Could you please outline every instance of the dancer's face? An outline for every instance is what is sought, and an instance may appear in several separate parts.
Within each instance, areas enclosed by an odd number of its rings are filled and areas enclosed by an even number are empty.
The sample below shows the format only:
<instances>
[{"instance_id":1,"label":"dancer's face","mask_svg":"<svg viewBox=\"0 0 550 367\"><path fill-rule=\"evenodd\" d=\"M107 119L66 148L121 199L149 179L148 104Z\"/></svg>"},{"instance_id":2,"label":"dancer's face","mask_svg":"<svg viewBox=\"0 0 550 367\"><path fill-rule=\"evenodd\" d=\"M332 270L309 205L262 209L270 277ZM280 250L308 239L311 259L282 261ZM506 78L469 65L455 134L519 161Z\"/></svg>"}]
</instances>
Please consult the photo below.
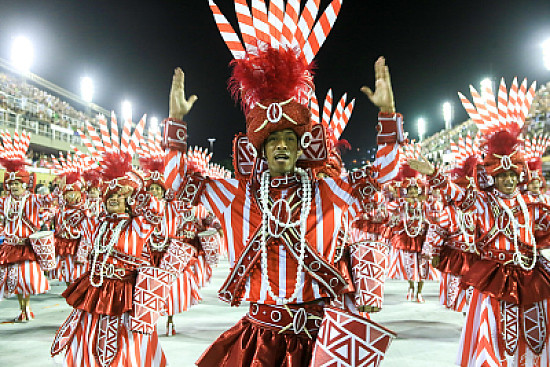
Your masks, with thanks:
<instances>
[{"instance_id":1,"label":"dancer's face","mask_svg":"<svg viewBox=\"0 0 550 367\"><path fill-rule=\"evenodd\" d=\"M518 177L517 173L511 170L499 173L495 177L495 188L503 193L508 195L512 194L515 190L517 186L518 182Z\"/></svg>"},{"instance_id":2,"label":"dancer's face","mask_svg":"<svg viewBox=\"0 0 550 367\"><path fill-rule=\"evenodd\" d=\"M111 213L116 213L121 214L126 212L126 197L118 193L114 193L107 199L106 204L106 209L108 213L113 214Z\"/></svg>"},{"instance_id":3,"label":"dancer's face","mask_svg":"<svg viewBox=\"0 0 550 367\"><path fill-rule=\"evenodd\" d=\"M164 191L162 187L160 185L156 184L151 184L147 190L149 193L157 199L160 200L164 198Z\"/></svg>"},{"instance_id":4,"label":"dancer's face","mask_svg":"<svg viewBox=\"0 0 550 367\"><path fill-rule=\"evenodd\" d=\"M68 191L64 193L64 198L67 203L67 204L72 205L77 203L80 202L81 198L81 193L78 191Z\"/></svg>"},{"instance_id":5,"label":"dancer's face","mask_svg":"<svg viewBox=\"0 0 550 367\"><path fill-rule=\"evenodd\" d=\"M299 148L299 141L295 132L291 129L283 129L283 130L272 132L267 138L264 143L264 151L270 173L272 177L282 176L289 173L293 173L296 166L296 161L302 152Z\"/></svg>"},{"instance_id":6,"label":"dancer's face","mask_svg":"<svg viewBox=\"0 0 550 367\"><path fill-rule=\"evenodd\" d=\"M24 194L25 188L22 182L18 181L14 181L9 184L9 189L12 196L16 197L20 197Z\"/></svg>"},{"instance_id":7,"label":"dancer's face","mask_svg":"<svg viewBox=\"0 0 550 367\"><path fill-rule=\"evenodd\" d=\"M534 194L539 194L540 192L541 185L541 181L537 179L533 179L528 183L527 187L527 191Z\"/></svg>"},{"instance_id":8,"label":"dancer's face","mask_svg":"<svg viewBox=\"0 0 550 367\"><path fill-rule=\"evenodd\" d=\"M93 199L98 199L100 196L100 190L98 188L94 187L92 187L88 192L88 198Z\"/></svg>"},{"instance_id":9,"label":"dancer's face","mask_svg":"<svg viewBox=\"0 0 550 367\"><path fill-rule=\"evenodd\" d=\"M417 198L419 195L419 190L418 186L414 185L411 185L407 190L407 197L410 198Z\"/></svg>"}]
</instances>

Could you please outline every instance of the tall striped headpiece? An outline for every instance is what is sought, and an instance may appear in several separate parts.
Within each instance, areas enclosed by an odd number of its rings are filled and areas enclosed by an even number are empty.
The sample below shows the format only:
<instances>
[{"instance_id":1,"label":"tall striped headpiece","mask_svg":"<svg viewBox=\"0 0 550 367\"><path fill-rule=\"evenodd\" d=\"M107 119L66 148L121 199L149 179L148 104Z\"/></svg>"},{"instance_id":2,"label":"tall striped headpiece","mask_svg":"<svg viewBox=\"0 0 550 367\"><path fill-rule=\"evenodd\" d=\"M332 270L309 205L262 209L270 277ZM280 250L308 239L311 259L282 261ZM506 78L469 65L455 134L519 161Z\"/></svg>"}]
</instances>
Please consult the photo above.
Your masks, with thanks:
<instances>
[{"instance_id":1,"label":"tall striped headpiece","mask_svg":"<svg viewBox=\"0 0 550 367\"><path fill-rule=\"evenodd\" d=\"M48 165L56 176L65 176L65 184L64 191L80 191L85 187L85 183L82 178L82 173L94 165L94 161L92 157L79 151L77 148L73 154L67 152L66 156L61 152L59 152L59 158L53 155L51 157L52 159L52 163Z\"/></svg>"},{"instance_id":2,"label":"tall striped headpiece","mask_svg":"<svg viewBox=\"0 0 550 367\"><path fill-rule=\"evenodd\" d=\"M480 95L472 85L470 89L474 105L462 94L458 93L462 103L470 117L476 124L481 134L482 143L481 147L485 154L483 164L488 174L493 176L505 171L513 170L520 176L524 169L524 161L520 147L521 143L519 136L524 125L530 106L535 94L535 82L528 88L526 78L519 86L515 77L508 94L505 83L502 78L496 98L490 85L484 85Z\"/></svg>"},{"instance_id":3,"label":"tall striped headpiece","mask_svg":"<svg viewBox=\"0 0 550 367\"><path fill-rule=\"evenodd\" d=\"M460 136L457 142L451 141L451 152L453 155L453 159L450 173L453 181L462 186L468 186L472 184L475 177L476 168L479 163L481 163L480 142L479 132L473 139L469 132L466 137Z\"/></svg>"},{"instance_id":4,"label":"tall striped headpiece","mask_svg":"<svg viewBox=\"0 0 550 367\"><path fill-rule=\"evenodd\" d=\"M539 179L545 187L546 183L542 171L542 158L547 148L550 144L550 140L548 136L535 136L530 139L525 139L524 142L523 153L529 169L531 179Z\"/></svg>"},{"instance_id":5,"label":"tall striped headpiece","mask_svg":"<svg viewBox=\"0 0 550 367\"><path fill-rule=\"evenodd\" d=\"M139 145L143 138L143 132L146 120L146 115L143 116L132 133L132 122L129 118L125 120L122 127L122 135L119 137L118 123L114 112L112 112L110 129L108 126L107 121L104 116L99 116L99 135L95 128L87 121L86 126L88 135L81 131L79 133L83 144L87 147L92 158L100 162L100 172L103 182L103 187L102 191L104 200L123 186L129 185L136 189L141 189L143 185L143 181L139 174L133 170L132 163L132 156L138 151Z\"/></svg>"},{"instance_id":6,"label":"tall striped headpiece","mask_svg":"<svg viewBox=\"0 0 550 367\"><path fill-rule=\"evenodd\" d=\"M247 135L252 145L258 150L267 136L272 132L288 128L293 129L299 137L311 130L311 121L308 104L314 89L311 70L311 63L331 30L341 6L343 0L333 0L318 19L320 0L307 0L302 11L299 0L288 0L285 7L284 0L271 0L268 7L264 0L252 0L250 9L246 0L235 0L235 6L241 39L212 0L208 1L222 37L234 57L230 88L235 99L240 99L246 115Z\"/></svg>"},{"instance_id":7,"label":"tall striped headpiece","mask_svg":"<svg viewBox=\"0 0 550 367\"><path fill-rule=\"evenodd\" d=\"M143 172L143 179L147 188L153 184L158 184L166 191L166 187L164 178L165 164L164 160L165 156L165 153L161 146L161 141L162 139L159 130L149 128L147 140L143 140L138 151L140 158L140 165Z\"/></svg>"}]
</instances>

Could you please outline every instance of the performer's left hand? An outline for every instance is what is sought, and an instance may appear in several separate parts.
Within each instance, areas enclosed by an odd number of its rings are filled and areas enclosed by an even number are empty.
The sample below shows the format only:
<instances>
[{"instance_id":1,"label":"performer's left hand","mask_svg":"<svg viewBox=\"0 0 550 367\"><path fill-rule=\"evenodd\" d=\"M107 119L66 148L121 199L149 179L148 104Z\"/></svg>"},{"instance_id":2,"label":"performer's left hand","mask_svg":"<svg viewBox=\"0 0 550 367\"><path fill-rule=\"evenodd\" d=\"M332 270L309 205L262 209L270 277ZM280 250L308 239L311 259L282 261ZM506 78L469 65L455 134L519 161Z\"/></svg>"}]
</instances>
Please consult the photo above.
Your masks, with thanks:
<instances>
[{"instance_id":1,"label":"performer's left hand","mask_svg":"<svg viewBox=\"0 0 550 367\"><path fill-rule=\"evenodd\" d=\"M196 95L193 95L187 99L185 98L184 79L184 74L181 68L177 67L175 70L173 77L172 85L170 93L169 110L169 117L177 119L182 120L185 115L189 112L198 98Z\"/></svg>"},{"instance_id":2,"label":"performer's left hand","mask_svg":"<svg viewBox=\"0 0 550 367\"><path fill-rule=\"evenodd\" d=\"M411 169L418 171L421 174L430 176L430 175L434 174L435 170L434 166L422 155L420 155L421 160L411 159L407 161Z\"/></svg>"},{"instance_id":3,"label":"performer's left hand","mask_svg":"<svg viewBox=\"0 0 550 367\"><path fill-rule=\"evenodd\" d=\"M369 87L365 86L361 87L361 91L369 98L371 102L379 108L382 113L395 113L395 107L392 86L388 65L387 67L385 63L385 59L382 55L375 63L374 67L375 71L375 91L373 92Z\"/></svg>"}]
</instances>

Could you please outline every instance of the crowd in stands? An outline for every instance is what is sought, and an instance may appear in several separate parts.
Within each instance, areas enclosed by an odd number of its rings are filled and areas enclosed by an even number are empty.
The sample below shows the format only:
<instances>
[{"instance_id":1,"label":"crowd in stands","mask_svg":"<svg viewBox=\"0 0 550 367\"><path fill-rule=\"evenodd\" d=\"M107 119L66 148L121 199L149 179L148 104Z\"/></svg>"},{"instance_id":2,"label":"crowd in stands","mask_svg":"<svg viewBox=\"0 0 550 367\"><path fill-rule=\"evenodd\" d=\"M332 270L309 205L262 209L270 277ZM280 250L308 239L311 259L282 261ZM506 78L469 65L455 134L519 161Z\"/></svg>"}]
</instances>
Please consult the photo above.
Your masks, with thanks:
<instances>
[{"instance_id":1,"label":"crowd in stands","mask_svg":"<svg viewBox=\"0 0 550 367\"><path fill-rule=\"evenodd\" d=\"M43 90L39 89L25 81L20 77L4 73L0 73L0 108L22 115L26 118L33 118L48 123L57 125L66 128L78 129L82 127L87 118L85 113L77 110L68 103L53 95Z\"/></svg>"}]
</instances>

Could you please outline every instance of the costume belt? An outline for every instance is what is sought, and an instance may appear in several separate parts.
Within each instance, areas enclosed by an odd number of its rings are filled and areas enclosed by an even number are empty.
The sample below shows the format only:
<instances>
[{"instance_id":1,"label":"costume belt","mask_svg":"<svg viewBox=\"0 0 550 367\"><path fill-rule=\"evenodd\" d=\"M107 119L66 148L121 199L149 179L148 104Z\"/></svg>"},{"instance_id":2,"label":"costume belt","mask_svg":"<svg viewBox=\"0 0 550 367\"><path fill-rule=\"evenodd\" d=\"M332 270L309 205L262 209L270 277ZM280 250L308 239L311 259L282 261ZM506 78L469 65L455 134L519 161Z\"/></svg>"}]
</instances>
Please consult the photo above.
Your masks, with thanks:
<instances>
[{"instance_id":1,"label":"costume belt","mask_svg":"<svg viewBox=\"0 0 550 367\"><path fill-rule=\"evenodd\" d=\"M299 305L289 304L281 306L251 303L249 311L246 317L254 323L258 323L267 328L278 331L279 334L292 334L312 338L316 336L321 325L324 312L322 305Z\"/></svg>"},{"instance_id":2,"label":"costume belt","mask_svg":"<svg viewBox=\"0 0 550 367\"><path fill-rule=\"evenodd\" d=\"M97 263L94 268L93 274L98 275L102 273L104 278L109 279L116 279L121 280L125 278L126 276L133 275L134 271L121 267L117 267L113 264L110 263L104 264Z\"/></svg>"},{"instance_id":3,"label":"costume belt","mask_svg":"<svg viewBox=\"0 0 550 367\"><path fill-rule=\"evenodd\" d=\"M510 250L485 249L484 249L480 254L481 259L497 261L498 262L503 263L514 262L514 251ZM525 259L532 262L532 254L526 255L527 254L522 254Z\"/></svg>"},{"instance_id":4,"label":"costume belt","mask_svg":"<svg viewBox=\"0 0 550 367\"><path fill-rule=\"evenodd\" d=\"M3 244L14 246L19 246L30 245L30 240L27 238L21 238L15 235L6 235Z\"/></svg>"},{"instance_id":5,"label":"costume belt","mask_svg":"<svg viewBox=\"0 0 550 367\"><path fill-rule=\"evenodd\" d=\"M452 249L458 250L464 252L473 253L470 249L469 244L461 241L447 241L444 246L446 246Z\"/></svg>"}]
</instances>

